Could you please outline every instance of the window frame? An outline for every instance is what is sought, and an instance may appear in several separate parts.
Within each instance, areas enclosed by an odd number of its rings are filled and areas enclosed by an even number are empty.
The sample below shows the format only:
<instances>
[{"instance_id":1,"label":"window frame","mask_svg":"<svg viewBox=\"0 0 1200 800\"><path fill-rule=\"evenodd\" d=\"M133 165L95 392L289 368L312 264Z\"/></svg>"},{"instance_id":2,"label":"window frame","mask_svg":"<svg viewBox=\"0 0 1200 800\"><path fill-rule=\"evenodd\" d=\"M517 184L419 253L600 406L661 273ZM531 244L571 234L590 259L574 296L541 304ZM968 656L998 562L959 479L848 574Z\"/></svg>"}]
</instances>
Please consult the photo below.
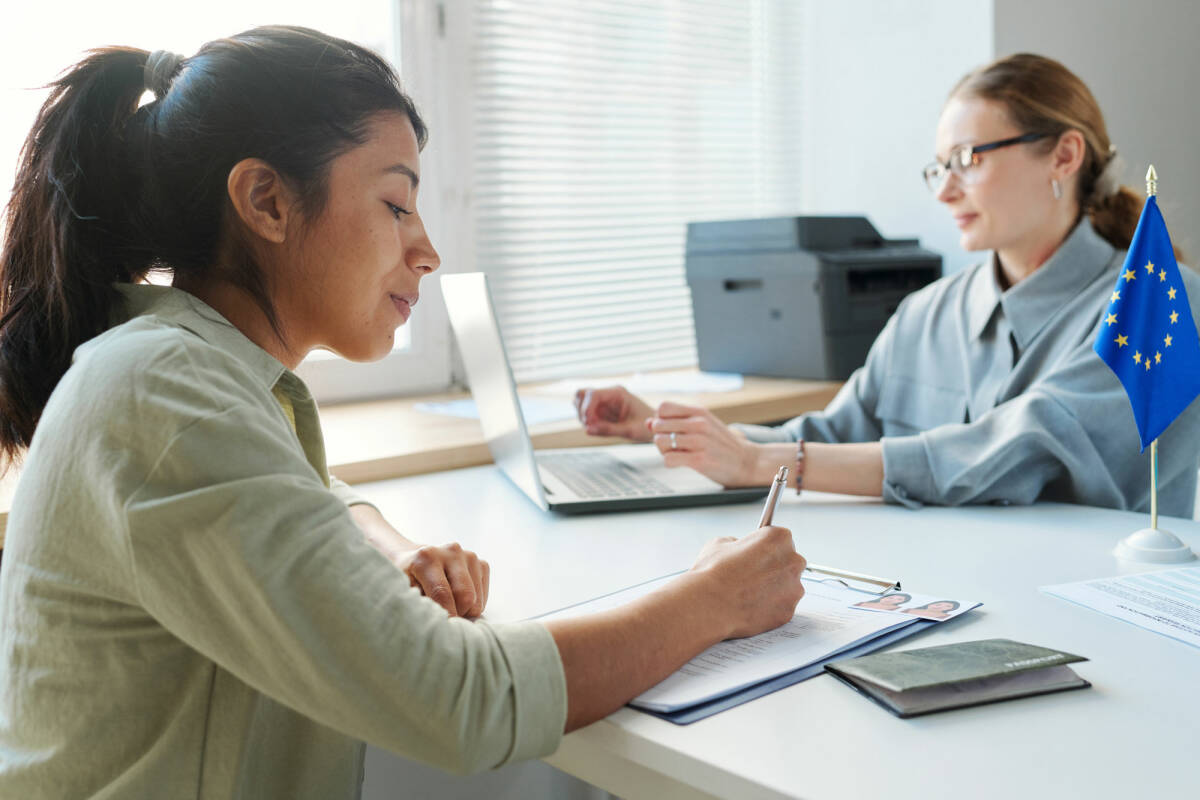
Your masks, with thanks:
<instances>
[{"instance_id":1,"label":"window frame","mask_svg":"<svg viewBox=\"0 0 1200 800\"><path fill-rule=\"evenodd\" d=\"M469 42L469 14L457 14L456 25L446 25L447 14L456 8L433 0L393 0L390 24L392 29L390 60L397 66L405 92L411 96L432 135L421 156L420 214L444 266L420 282L420 301L407 325L411 336L408 346L395 349L378 362L357 363L323 352L309 357L296 370L320 404L341 403L447 390L452 384L454 376L450 327L441 292L439 274L466 264L465 271L474 270L474 236L470 223L470 105L455 101L470 89L470 65L458 63L451 57Z\"/></svg>"}]
</instances>

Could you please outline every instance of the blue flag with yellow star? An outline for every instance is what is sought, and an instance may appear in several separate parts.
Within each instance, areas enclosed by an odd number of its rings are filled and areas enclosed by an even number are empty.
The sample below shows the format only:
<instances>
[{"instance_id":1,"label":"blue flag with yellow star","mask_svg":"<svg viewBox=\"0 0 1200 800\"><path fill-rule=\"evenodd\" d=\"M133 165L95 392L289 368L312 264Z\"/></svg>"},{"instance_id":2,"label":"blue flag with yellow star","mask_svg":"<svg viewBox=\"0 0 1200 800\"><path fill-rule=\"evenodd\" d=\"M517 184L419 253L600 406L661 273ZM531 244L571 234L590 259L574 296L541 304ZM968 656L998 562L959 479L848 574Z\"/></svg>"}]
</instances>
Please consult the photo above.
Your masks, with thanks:
<instances>
[{"instance_id":1,"label":"blue flag with yellow star","mask_svg":"<svg viewBox=\"0 0 1200 800\"><path fill-rule=\"evenodd\" d=\"M1200 393L1200 342L1166 226L1153 195L1147 199L1128 251L1123 271L1117 281L1093 349L1118 377L1128 395L1144 451Z\"/></svg>"}]
</instances>

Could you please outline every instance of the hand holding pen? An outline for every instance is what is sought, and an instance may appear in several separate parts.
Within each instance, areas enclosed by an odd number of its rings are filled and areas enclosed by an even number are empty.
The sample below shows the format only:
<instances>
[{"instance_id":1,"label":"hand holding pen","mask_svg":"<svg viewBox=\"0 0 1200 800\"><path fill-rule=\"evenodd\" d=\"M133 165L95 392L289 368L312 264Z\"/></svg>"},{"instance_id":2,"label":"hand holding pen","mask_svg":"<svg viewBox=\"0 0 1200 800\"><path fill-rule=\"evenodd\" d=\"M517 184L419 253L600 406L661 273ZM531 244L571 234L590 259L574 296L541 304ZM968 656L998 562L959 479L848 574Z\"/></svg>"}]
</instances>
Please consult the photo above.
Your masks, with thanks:
<instances>
[{"instance_id":1,"label":"hand holding pen","mask_svg":"<svg viewBox=\"0 0 1200 800\"><path fill-rule=\"evenodd\" d=\"M835 569L818 565L810 565L805 566L805 571L831 576L843 583L847 580L868 584L881 588L880 593L901 588L899 580L885 579L859 573ZM786 485L788 470L787 466L781 466L771 486L759 523L759 529L771 525L775 509L783 489Z\"/></svg>"},{"instance_id":2,"label":"hand holding pen","mask_svg":"<svg viewBox=\"0 0 1200 800\"><path fill-rule=\"evenodd\" d=\"M705 545L689 573L706 581L720 598L720 616L728 621L723 638L748 636L784 624L792 618L796 604L805 592L799 577L806 565L805 559L796 552L790 530L771 524L775 507L786 483L787 468L784 467L772 486L757 530L739 538L728 536L712 540Z\"/></svg>"}]
</instances>

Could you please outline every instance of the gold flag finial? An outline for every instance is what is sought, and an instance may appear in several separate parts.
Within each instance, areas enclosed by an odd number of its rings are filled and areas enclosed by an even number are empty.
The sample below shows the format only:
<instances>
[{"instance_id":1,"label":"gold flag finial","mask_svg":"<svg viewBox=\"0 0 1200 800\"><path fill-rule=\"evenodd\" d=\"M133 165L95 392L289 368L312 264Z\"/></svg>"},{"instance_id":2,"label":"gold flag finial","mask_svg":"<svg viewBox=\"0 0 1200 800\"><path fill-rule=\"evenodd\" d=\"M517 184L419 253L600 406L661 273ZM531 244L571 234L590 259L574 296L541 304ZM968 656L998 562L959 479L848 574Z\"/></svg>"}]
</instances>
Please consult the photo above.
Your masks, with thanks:
<instances>
[{"instance_id":1,"label":"gold flag finial","mask_svg":"<svg viewBox=\"0 0 1200 800\"><path fill-rule=\"evenodd\" d=\"M1155 196L1157 192L1157 174L1153 165L1151 164L1148 169L1146 176L1146 187L1147 196Z\"/></svg>"}]
</instances>

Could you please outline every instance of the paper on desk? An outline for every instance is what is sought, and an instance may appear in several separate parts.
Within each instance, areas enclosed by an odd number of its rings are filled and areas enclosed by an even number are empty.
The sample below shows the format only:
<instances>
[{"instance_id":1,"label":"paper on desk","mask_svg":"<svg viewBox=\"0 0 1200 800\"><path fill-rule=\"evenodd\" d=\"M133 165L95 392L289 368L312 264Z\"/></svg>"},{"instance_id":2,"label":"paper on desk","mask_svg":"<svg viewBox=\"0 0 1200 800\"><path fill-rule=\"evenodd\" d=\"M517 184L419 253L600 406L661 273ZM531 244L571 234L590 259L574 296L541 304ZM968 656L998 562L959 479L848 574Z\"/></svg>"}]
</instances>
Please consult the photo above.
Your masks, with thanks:
<instances>
[{"instance_id":1,"label":"paper on desk","mask_svg":"<svg viewBox=\"0 0 1200 800\"><path fill-rule=\"evenodd\" d=\"M533 390L540 394L573 396L579 388L594 387L623 386L634 394L653 394L676 393L691 394L729 392L741 389L744 384L743 376L735 373L713 372L692 373L658 373L650 374L640 373L618 376L569 378L539 387Z\"/></svg>"},{"instance_id":2,"label":"paper on desk","mask_svg":"<svg viewBox=\"0 0 1200 800\"><path fill-rule=\"evenodd\" d=\"M1059 585L1040 587L1043 592L1199 648L1200 644L1200 567L1188 567Z\"/></svg>"},{"instance_id":3,"label":"paper on desk","mask_svg":"<svg viewBox=\"0 0 1200 800\"><path fill-rule=\"evenodd\" d=\"M527 425L532 426L542 423L576 418L576 412L571 402L559 399L520 396L519 400L523 416ZM440 402L425 402L414 404L414 408L420 412L465 418L478 419L478 411L474 401L471 397L457 400Z\"/></svg>"},{"instance_id":4,"label":"paper on desk","mask_svg":"<svg viewBox=\"0 0 1200 800\"><path fill-rule=\"evenodd\" d=\"M863 642L920 621L919 617L897 614L867 614L850 607L863 599L863 592L804 578L806 593L791 621L780 627L749 638L727 640L705 650L663 681L630 702L635 707L663 712L673 711L726 695L847 650ZM574 616L601 611L627 603L660 587L674 575L663 578L543 616L542 620Z\"/></svg>"}]
</instances>

